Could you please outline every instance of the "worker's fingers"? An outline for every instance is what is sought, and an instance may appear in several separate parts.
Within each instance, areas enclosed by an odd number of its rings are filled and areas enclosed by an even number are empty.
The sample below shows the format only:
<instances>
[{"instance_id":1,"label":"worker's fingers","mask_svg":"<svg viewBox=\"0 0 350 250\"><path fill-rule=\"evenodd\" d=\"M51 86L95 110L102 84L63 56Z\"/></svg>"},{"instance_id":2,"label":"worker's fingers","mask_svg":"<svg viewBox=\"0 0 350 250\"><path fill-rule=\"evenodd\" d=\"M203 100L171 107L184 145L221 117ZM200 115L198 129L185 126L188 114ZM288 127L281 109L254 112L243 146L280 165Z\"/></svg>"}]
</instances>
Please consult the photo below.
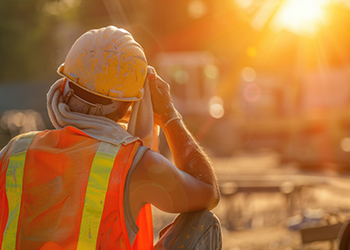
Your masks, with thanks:
<instances>
[{"instance_id":1,"label":"worker's fingers","mask_svg":"<svg viewBox=\"0 0 350 250\"><path fill-rule=\"evenodd\" d=\"M151 95L151 99L153 107L153 111L157 119L156 118L158 125L162 125L162 123L166 122L173 114L175 109L170 95L170 87L168 83L167 83L157 75L151 73L148 76L149 83Z\"/></svg>"},{"instance_id":2,"label":"worker's fingers","mask_svg":"<svg viewBox=\"0 0 350 250\"><path fill-rule=\"evenodd\" d=\"M158 76L154 75L150 75L149 78L149 83L151 94L151 98L156 101L159 102L164 103L162 102L167 102L171 101L170 92L170 86L162 79Z\"/></svg>"},{"instance_id":3,"label":"worker's fingers","mask_svg":"<svg viewBox=\"0 0 350 250\"><path fill-rule=\"evenodd\" d=\"M148 77L151 89L152 87L153 89L153 91L158 91L162 93L163 94L170 94L170 88L169 84L164 81L163 79L158 76L154 74L150 74Z\"/></svg>"}]
</instances>

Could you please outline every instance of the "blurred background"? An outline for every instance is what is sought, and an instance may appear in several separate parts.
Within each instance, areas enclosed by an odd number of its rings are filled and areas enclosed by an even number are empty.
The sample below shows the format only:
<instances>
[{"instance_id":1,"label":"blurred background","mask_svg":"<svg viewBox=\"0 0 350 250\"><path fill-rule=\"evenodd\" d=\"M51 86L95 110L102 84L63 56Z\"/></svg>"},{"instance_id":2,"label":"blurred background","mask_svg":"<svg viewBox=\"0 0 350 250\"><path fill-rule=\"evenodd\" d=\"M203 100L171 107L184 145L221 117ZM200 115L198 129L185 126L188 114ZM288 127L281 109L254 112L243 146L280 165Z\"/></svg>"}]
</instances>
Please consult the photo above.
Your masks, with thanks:
<instances>
[{"instance_id":1,"label":"blurred background","mask_svg":"<svg viewBox=\"0 0 350 250\"><path fill-rule=\"evenodd\" d=\"M323 247L304 242L301 230L310 227L310 220L317 226L336 225L349 219L350 160L350 0L103 0L0 0L0 147L4 147L10 138L20 133L52 127L46 112L46 94L51 84L59 78L56 72L74 41L89 29L112 25L128 30L143 47L150 65L154 66L160 76L170 84L174 101L188 127L212 159L217 172L223 198L216 212L222 221L224 232L224 249L331 249L337 241L325 240ZM160 228L173 218L155 211L155 227ZM164 137L159 151L171 159ZM262 236L261 240L253 240L267 232L272 238ZM277 229L271 233L266 228Z\"/></svg>"}]
</instances>

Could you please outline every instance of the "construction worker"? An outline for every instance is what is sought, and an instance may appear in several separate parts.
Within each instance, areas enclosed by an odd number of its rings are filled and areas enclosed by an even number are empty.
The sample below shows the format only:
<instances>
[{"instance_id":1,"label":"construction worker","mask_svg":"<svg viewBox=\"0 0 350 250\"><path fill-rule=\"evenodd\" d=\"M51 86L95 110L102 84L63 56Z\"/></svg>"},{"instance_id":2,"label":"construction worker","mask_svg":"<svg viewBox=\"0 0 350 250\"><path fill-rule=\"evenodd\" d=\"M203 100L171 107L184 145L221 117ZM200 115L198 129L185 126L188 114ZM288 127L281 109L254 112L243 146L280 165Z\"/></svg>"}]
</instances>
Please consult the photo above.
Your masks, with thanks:
<instances>
[{"instance_id":1,"label":"construction worker","mask_svg":"<svg viewBox=\"0 0 350 250\"><path fill-rule=\"evenodd\" d=\"M142 48L127 31L111 26L87 32L77 39L68 53L65 61L57 71L63 77L53 84L47 95L47 106L50 119L56 129L22 134L12 139L0 154L0 249L178 249L221 249L220 225L215 216L208 211L217 205L220 198L217 181L209 159L187 130L171 99L169 85L156 74L155 69L149 66ZM164 212L181 213L172 224L162 230L158 243L154 246L150 203ZM158 125L163 129L174 159L175 165L157 152Z\"/></svg>"}]
</instances>

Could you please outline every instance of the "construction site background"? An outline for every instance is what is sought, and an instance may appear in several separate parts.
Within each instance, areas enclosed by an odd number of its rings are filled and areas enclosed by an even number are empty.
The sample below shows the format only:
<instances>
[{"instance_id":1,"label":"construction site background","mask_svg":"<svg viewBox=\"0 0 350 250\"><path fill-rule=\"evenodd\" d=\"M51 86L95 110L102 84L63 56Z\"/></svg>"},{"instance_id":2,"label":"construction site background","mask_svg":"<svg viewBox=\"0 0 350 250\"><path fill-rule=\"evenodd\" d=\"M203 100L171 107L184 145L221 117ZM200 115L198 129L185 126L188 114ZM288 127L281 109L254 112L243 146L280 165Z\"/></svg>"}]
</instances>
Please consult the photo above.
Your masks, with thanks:
<instances>
[{"instance_id":1,"label":"construction site background","mask_svg":"<svg viewBox=\"0 0 350 250\"><path fill-rule=\"evenodd\" d=\"M57 80L56 69L63 61L73 42L86 30L111 25L127 29L144 48L150 65L154 66L160 76L170 84L173 99L187 126L212 159L223 195L222 202L214 211L222 221L224 233L224 249L236 250L249 249L331 249L331 242L301 244L301 227L311 227L310 220L314 221L315 225L334 224L349 219L350 126L350 5L348 0L225 0L221 1L205 0L86 0L22 1L16 0L0 2L1 25L0 56L0 147L4 146L12 137L25 132L52 128L46 109L46 93L53 82ZM175 217L155 210L155 231ZM171 160L171 154L161 133L160 152Z\"/></svg>"}]
</instances>

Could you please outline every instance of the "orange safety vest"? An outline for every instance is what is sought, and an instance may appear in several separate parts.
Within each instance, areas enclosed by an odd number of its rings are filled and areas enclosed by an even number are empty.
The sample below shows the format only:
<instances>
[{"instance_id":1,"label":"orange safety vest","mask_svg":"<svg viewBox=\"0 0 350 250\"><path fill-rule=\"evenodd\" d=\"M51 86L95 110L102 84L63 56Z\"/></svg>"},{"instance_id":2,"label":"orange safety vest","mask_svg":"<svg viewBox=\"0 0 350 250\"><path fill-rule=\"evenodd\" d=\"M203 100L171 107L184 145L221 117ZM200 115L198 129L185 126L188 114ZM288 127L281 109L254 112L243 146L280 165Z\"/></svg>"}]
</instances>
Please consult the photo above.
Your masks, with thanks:
<instances>
[{"instance_id":1,"label":"orange safety vest","mask_svg":"<svg viewBox=\"0 0 350 250\"><path fill-rule=\"evenodd\" d=\"M78 129L71 127L55 130L48 130L36 133L30 133L20 136L16 141L12 151L5 154L0 161L0 242L1 250L14 249L47 249L51 250L60 249L139 249L146 250L153 249L153 237L152 218L150 204L145 205L140 212L136 224L140 229L131 248L129 241L124 214L123 196L126 177L136 151L140 143L136 142L126 145L114 145L96 140Z\"/></svg>"}]
</instances>

